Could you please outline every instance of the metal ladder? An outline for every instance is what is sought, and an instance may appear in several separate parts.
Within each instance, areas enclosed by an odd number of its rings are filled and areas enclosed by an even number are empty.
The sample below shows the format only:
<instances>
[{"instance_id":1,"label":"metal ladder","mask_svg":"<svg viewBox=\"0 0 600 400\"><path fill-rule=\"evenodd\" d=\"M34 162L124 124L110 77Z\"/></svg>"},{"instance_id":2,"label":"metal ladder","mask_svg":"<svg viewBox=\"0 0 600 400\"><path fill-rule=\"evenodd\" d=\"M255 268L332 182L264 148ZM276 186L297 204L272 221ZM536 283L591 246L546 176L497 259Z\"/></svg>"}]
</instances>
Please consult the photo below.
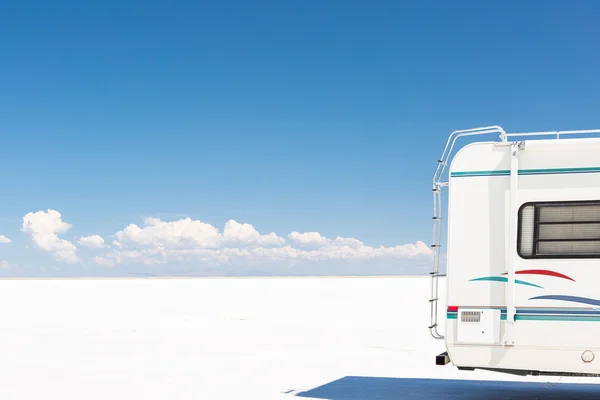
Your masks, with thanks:
<instances>
[{"instance_id":1,"label":"metal ladder","mask_svg":"<svg viewBox=\"0 0 600 400\"><path fill-rule=\"evenodd\" d=\"M432 270L430 273L431 278L430 311L430 322L429 329L432 336L436 339L443 339L444 337L438 330L439 280L439 276L446 276L441 274L439 269L441 244L441 239L443 215L442 188L448 186L449 181L442 181L442 176L445 170L453 148L456 141L459 137L495 133L499 133L502 141L506 142L506 134L502 128L498 126L485 127L454 131L449 136L441 156L438 161L433 178L432 193L433 191L433 238L431 246L432 252Z\"/></svg>"},{"instance_id":2,"label":"metal ladder","mask_svg":"<svg viewBox=\"0 0 600 400\"><path fill-rule=\"evenodd\" d=\"M440 273L439 268L442 226L443 217L442 212L442 188L449 185L449 181L442 181L442 177L447 167L455 143L458 138L468 136L492 134L493 133L499 134L500 141L506 143L509 137L513 137L554 136L558 141L561 135L582 134L582 135L593 134L600 134L600 129L586 130L552 131L517 133L507 133L499 126L489 126L464 130L458 130L451 133L448 138L441 156L438 161L436 169L434 173L432 182L433 200L433 240L431 245L432 251L431 292L430 301L430 322L429 329L432 336L436 339L443 339L444 337L438 330L439 281L439 277L446 275Z\"/></svg>"}]
</instances>

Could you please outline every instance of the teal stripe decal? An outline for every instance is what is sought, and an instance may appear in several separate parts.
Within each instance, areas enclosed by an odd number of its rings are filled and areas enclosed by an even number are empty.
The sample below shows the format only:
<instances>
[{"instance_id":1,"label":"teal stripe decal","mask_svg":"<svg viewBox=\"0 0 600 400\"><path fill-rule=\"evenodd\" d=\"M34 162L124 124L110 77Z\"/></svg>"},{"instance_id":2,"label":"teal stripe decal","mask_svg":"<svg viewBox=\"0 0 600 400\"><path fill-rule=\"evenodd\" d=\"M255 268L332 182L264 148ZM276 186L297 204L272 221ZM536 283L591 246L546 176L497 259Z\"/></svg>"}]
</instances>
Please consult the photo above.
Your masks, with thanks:
<instances>
[{"instance_id":1,"label":"teal stripe decal","mask_svg":"<svg viewBox=\"0 0 600 400\"><path fill-rule=\"evenodd\" d=\"M545 315L541 314L537 315L534 314L530 315L521 315L517 314L515 320L528 321L561 321L584 322L600 322L600 316L578 315ZM456 320L458 315L456 312L447 312L447 320ZM506 314L501 314L501 320L506 320Z\"/></svg>"},{"instance_id":2,"label":"teal stripe decal","mask_svg":"<svg viewBox=\"0 0 600 400\"><path fill-rule=\"evenodd\" d=\"M510 175L510 170L498 170L494 171L474 171L458 172L454 172L450 175L453 177L472 176L497 176Z\"/></svg>"},{"instance_id":3,"label":"teal stripe decal","mask_svg":"<svg viewBox=\"0 0 600 400\"><path fill-rule=\"evenodd\" d=\"M562 168L540 169L523 169L518 171L518 175L533 175L556 174L586 173L600 173L600 167L582 167L580 168ZM470 171L452 172L450 177L465 177L488 176L510 176L510 170L491 170L489 171Z\"/></svg>"},{"instance_id":4,"label":"teal stripe decal","mask_svg":"<svg viewBox=\"0 0 600 400\"><path fill-rule=\"evenodd\" d=\"M490 281L505 282L509 281L507 277L500 277L492 276L490 277L485 277L472 279L469 281ZM531 283L520 280L515 280L515 283L539 288L543 288L544 287Z\"/></svg>"},{"instance_id":5,"label":"teal stripe decal","mask_svg":"<svg viewBox=\"0 0 600 400\"><path fill-rule=\"evenodd\" d=\"M517 315L516 320L544 321L586 321L595 322L600 321L600 316L590 316L578 315L580 316L572 315Z\"/></svg>"},{"instance_id":6,"label":"teal stripe decal","mask_svg":"<svg viewBox=\"0 0 600 400\"><path fill-rule=\"evenodd\" d=\"M448 312L447 315L447 319L450 320L456 320L458 314L455 312ZM506 314L501 314L501 320L506 320ZM519 319L519 317L518 315L516 319Z\"/></svg>"},{"instance_id":7,"label":"teal stripe decal","mask_svg":"<svg viewBox=\"0 0 600 400\"><path fill-rule=\"evenodd\" d=\"M589 167L585 168L566 168L544 169L535 169L519 170L519 174L522 175L547 174L580 173L589 173L600 172L600 167Z\"/></svg>"}]
</instances>

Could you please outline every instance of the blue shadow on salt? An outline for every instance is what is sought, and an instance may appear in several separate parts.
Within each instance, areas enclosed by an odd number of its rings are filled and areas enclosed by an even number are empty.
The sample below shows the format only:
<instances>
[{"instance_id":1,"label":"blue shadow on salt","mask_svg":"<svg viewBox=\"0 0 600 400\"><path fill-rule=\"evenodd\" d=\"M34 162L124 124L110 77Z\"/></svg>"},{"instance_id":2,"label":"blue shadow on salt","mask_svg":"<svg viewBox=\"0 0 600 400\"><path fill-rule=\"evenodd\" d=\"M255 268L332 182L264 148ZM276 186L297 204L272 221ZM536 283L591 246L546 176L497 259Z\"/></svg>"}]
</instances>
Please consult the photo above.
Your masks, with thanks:
<instances>
[{"instance_id":1,"label":"blue shadow on salt","mask_svg":"<svg viewBox=\"0 0 600 400\"><path fill-rule=\"evenodd\" d=\"M435 399L454 400L585 400L600 399L600 377L599 384L549 383L467 380L396 378L366 377L348 376L316 388L295 394L296 397L333 400L413 400Z\"/></svg>"}]
</instances>

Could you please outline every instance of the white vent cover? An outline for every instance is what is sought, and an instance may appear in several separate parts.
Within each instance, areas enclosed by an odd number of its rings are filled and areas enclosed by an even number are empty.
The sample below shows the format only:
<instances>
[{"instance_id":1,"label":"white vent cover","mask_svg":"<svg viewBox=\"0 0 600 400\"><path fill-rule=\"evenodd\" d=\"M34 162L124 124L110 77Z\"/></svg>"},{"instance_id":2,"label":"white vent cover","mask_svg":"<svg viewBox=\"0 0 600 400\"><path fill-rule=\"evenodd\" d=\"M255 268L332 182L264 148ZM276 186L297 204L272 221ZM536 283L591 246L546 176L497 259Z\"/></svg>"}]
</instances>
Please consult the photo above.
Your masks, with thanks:
<instances>
[{"instance_id":1,"label":"white vent cover","mask_svg":"<svg viewBox=\"0 0 600 400\"><path fill-rule=\"evenodd\" d=\"M482 311L464 311L460 314L461 316L461 322L464 323L480 323L481 321L481 317Z\"/></svg>"},{"instance_id":2,"label":"white vent cover","mask_svg":"<svg viewBox=\"0 0 600 400\"><path fill-rule=\"evenodd\" d=\"M471 344L500 344L501 313L499 309L475 309L461 310L459 307L457 323L457 333L456 337L458 343Z\"/></svg>"}]
</instances>

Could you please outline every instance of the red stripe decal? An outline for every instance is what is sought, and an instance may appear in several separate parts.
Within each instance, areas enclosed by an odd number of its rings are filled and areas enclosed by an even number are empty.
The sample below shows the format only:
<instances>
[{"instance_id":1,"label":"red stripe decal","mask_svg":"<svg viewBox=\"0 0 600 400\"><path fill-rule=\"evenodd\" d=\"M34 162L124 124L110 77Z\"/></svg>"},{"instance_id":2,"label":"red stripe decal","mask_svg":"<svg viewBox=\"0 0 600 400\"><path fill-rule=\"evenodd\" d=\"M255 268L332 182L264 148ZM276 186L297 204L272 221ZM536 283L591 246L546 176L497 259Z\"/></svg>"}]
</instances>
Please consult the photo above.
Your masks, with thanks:
<instances>
[{"instance_id":1,"label":"red stripe decal","mask_svg":"<svg viewBox=\"0 0 600 400\"><path fill-rule=\"evenodd\" d=\"M458 310L458 306L449 306L448 308L448 312L457 312Z\"/></svg>"},{"instance_id":2,"label":"red stripe decal","mask_svg":"<svg viewBox=\"0 0 600 400\"><path fill-rule=\"evenodd\" d=\"M563 274L554 271L546 270L520 270L522 271L518 271L514 272L517 274L536 275L541 275L557 277L569 280L575 282L575 280ZM502 273L502 275L507 275L507 273Z\"/></svg>"}]
</instances>

